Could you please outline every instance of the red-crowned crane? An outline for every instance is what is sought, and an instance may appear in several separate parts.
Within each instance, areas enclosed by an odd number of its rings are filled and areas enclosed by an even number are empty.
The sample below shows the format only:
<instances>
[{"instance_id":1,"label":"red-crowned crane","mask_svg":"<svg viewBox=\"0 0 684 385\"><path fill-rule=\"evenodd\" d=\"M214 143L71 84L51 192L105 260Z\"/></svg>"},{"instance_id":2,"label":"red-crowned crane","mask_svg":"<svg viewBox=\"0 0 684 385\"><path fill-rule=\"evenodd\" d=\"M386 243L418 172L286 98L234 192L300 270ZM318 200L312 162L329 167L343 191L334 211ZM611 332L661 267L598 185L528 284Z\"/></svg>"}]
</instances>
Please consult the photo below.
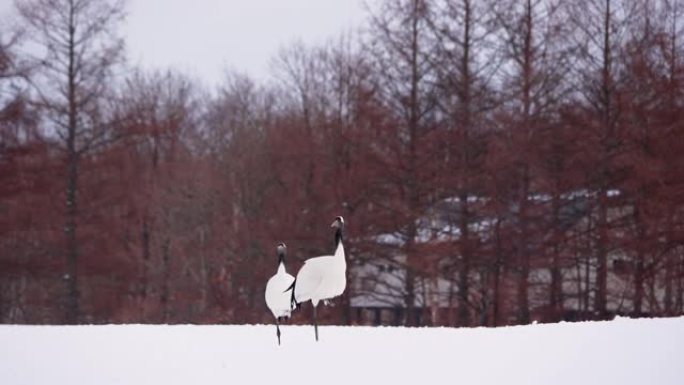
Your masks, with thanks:
<instances>
[{"instance_id":1,"label":"red-crowned crane","mask_svg":"<svg viewBox=\"0 0 684 385\"><path fill-rule=\"evenodd\" d=\"M278 257L278 266L276 274L271 277L267 283L265 293L265 300L268 307L271 311L276 319L276 323L278 343L280 346L280 339L281 333L279 327L280 321L290 317L292 308L291 305L291 295L285 291L294 283L294 277L286 272L284 261L286 253L286 245L283 243L279 243L276 248L276 253Z\"/></svg>"},{"instance_id":2,"label":"red-crowned crane","mask_svg":"<svg viewBox=\"0 0 684 385\"><path fill-rule=\"evenodd\" d=\"M337 216L331 226L335 229L335 245L334 254L317 257L306 260L304 264L297 274L295 281L291 284L291 300L293 307L310 300L313 306L313 319L316 341L318 341L318 335L316 313L316 308L319 302L323 300L326 305L329 300L340 295L344 292L346 285L346 266L345 253L343 245L343 236L344 220L341 216Z\"/></svg>"}]
</instances>

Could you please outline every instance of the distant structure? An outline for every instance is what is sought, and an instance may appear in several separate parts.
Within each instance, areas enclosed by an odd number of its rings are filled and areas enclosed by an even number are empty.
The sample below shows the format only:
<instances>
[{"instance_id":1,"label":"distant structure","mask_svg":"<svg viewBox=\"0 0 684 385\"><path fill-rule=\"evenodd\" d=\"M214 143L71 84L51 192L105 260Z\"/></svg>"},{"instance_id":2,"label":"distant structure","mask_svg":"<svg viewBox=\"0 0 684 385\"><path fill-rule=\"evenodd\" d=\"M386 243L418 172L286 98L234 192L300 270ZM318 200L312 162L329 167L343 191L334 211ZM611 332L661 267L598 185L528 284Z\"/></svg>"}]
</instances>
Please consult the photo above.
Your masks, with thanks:
<instances>
[{"instance_id":1,"label":"distant structure","mask_svg":"<svg viewBox=\"0 0 684 385\"><path fill-rule=\"evenodd\" d=\"M406 302L406 256L401 254L387 255L358 255L350 267L350 316L352 324L367 325L385 325L450 326L457 325L458 303L458 287L454 264L459 255L433 257L429 253L419 258L437 261L438 272L419 271L415 276L414 287L413 319L409 320ZM563 255L560 273L562 280L562 301L558 309L549 309L549 287L551 283L551 273L543 257L531 256L528 298L531 322L573 321L597 318L592 309L593 291L591 286L596 273L592 255L578 253L574 255ZM516 278L514 261L504 261L499 286L497 319L493 321L492 306L494 298L490 282L483 282L492 266L476 265L469 278L474 289L469 293L472 316L471 326L484 325L499 325L516 323ZM634 265L632 251L625 248L616 248L609 253L608 276L608 317L619 315L634 315L633 292ZM425 250L441 250L440 245L458 242L460 237L459 229L454 225L458 220L457 199L448 199L440 202L418 221L418 235L415 243ZM562 195L563 204L559 214L562 229L567 233L580 233L592 225L593 214L589 207L590 193L584 190ZM507 217L480 217L470 223L469 228L476 239L486 241L493 239L497 220L506 221L506 226L515 226L515 206L510 206ZM396 234L379 234L373 241L392 250L399 250L406 241ZM632 214L630 205L620 205L610 211L611 220L617 221ZM665 294L664 287L655 282L650 289L649 296L661 300ZM550 197L540 194L529 197L529 201L539 207L549 203ZM540 250L548 240L535 238L529 250ZM651 315L650 306L642 306L641 316ZM473 198L473 204L486 204L486 198ZM610 196L619 197L619 191L610 191ZM583 248L578 246L572 249L580 252ZM492 263L491 259L484 258L487 263ZM458 250L452 246L448 250Z\"/></svg>"}]
</instances>

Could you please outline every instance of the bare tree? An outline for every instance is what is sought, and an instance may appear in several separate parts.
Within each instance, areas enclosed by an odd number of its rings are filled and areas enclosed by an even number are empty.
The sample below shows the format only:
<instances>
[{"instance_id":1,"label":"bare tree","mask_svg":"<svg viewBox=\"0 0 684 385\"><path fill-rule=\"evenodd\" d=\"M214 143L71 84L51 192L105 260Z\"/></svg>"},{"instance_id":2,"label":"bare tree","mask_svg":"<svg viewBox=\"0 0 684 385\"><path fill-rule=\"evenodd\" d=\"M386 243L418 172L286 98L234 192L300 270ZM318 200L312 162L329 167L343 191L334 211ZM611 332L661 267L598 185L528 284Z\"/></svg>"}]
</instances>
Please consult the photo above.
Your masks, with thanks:
<instances>
[{"instance_id":1,"label":"bare tree","mask_svg":"<svg viewBox=\"0 0 684 385\"><path fill-rule=\"evenodd\" d=\"M377 167L385 168L384 182L388 192L386 198L391 197L393 203L379 202L379 207L384 207L383 217L388 233L398 234L402 240L402 253L406 258L404 264L406 271L404 279L403 297L406 310L406 324L413 325L417 321L415 310L418 273L437 261L428 261L427 255L421 258L417 239L419 219L436 195L429 177L433 172L438 153L434 146L434 134L436 111L433 61L430 57L433 53L434 41L429 20L432 14L432 2L425 0L394 0L384 2L380 8L371 12L371 40L368 47L376 73L376 82L380 91L380 99L392 118L392 131L387 135L383 154L376 157L380 163Z\"/></svg>"},{"instance_id":2,"label":"bare tree","mask_svg":"<svg viewBox=\"0 0 684 385\"><path fill-rule=\"evenodd\" d=\"M33 80L37 104L45 111L49 127L59 138L64 146L66 175L65 180L65 270L63 276L66 285L65 306L65 323L76 323L79 319L79 302L78 267L79 243L77 233L78 222L79 160L84 153L111 139L113 135L105 122L103 102L114 67L122 58L123 42L116 34L116 27L123 17L123 0L104 1L98 0L21 0L16 3L19 14L28 29L28 35L32 43L30 47L36 68Z\"/></svg>"},{"instance_id":3,"label":"bare tree","mask_svg":"<svg viewBox=\"0 0 684 385\"><path fill-rule=\"evenodd\" d=\"M442 15L433 21L432 28L438 41L436 62L437 76L440 87L439 105L443 115L447 132L447 150L446 161L442 163L450 176L448 189L460 200L456 226L460 233L458 258L456 263L458 271L459 325L469 325L471 321L470 310L473 306L469 299L471 292L471 270L475 263L475 238L470 229L476 217L472 205L477 195L477 180L484 152L481 140L486 126L486 113L495 106L492 83L500 62L494 51L493 41L496 25L492 23L494 14L490 3L467 0L445 0L437 2L437 14Z\"/></svg>"},{"instance_id":4,"label":"bare tree","mask_svg":"<svg viewBox=\"0 0 684 385\"><path fill-rule=\"evenodd\" d=\"M19 117L20 111L23 105L22 100L23 89L25 88L25 79L28 73L28 69L22 64L17 56L17 46L21 41L22 34L18 31L4 31L0 30L0 123L15 120Z\"/></svg>"},{"instance_id":5,"label":"bare tree","mask_svg":"<svg viewBox=\"0 0 684 385\"><path fill-rule=\"evenodd\" d=\"M528 305L531 256L540 254L543 244L531 240L539 239L543 228L539 220L538 197L534 190L540 185L540 161L538 148L543 130L548 130L567 87L562 78L568 67L568 50L563 37L570 33L563 23L560 1L527 0L498 3L497 21L501 28L501 42L506 61L502 72L503 94L502 124L508 148L509 160L513 168L516 190L514 199L517 210L516 240L514 249L516 253L518 322L527 324L530 320L530 310ZM561 280L557 250L555 250L552 272L551 297L552 306L558 308L560 301ZM554 195L557 199L559 194L557 190Z\"/></svg>"},{"instance_id":6,"label":"bare tree","mask_svg":"<svg viewBox=\"0 0 684 385\"><path fill-rule=\"evenodd\" d=\"M669 135L663 135L663 142L668 143L674 132L677 132L676 126L681 123L684 110L682 101L684 93L684 24L683 20L684 10L684 0L661 0L662 12L660 19L663 24L664 36L661 54L666 64L666 89L665 94L667 113L668 118L663 126ZM677 256L669 253L673 249L682 243L676 232L677 227L675 218L682 218L674 213L681 212L682 202L674 199L668 203L666 211L666 225L667 231L673 233L666 241L664 247L668 250L668 257L665 266L666 271L665 282L666 291L664 301L664 307L667 315L675 314L684 308L684 263L681 255ZM671 147L668 157L666 174L670 176L676 175L676 169L681 169L682 159L675 147ZM680 196L684 188L681 183L670 183L671 189L667 190L666 196Z\"/></svg>"},{"instance_id":7,"label":"bare tree","mask_svg":"<svg viewBox=\"0 0 684 385\"><path fill-rule=\"evenodd\" d=\"M623 49L629 24L634 14L637 2L618 0L605 0L599 1L577 0L570 3L568 16L576 30L573 36L576 40L577 56L576 75L577 87L581 97L580 101L586 108L589 128L587 132L588 143L596 143L593 153L596 157L595 167L588 171L588 181L592 188L595 206L596 219L594 236L596 269L595 292L593 307L596 316L603 318L607 316L608 290L607 286L608 268L608 255L611 251L609 207L610 203L609 191L615 188L617 175L615 171L614 160L620 149L620 111L618 89L624 79L619 75L624 64Z\"/></svg>"}]
</instances>

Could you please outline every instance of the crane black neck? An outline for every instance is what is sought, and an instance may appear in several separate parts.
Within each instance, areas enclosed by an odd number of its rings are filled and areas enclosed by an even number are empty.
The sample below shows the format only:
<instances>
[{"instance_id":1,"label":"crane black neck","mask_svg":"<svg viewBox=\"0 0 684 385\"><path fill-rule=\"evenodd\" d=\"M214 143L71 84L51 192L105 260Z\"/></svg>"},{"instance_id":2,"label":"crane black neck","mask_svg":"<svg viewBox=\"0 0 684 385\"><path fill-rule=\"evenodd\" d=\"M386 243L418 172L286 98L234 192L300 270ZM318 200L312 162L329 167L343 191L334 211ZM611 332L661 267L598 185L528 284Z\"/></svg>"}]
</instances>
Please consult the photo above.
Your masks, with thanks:
<instances>
[{"instance_id":1,"label":"crane black neck","mask_svg":"<svg viewBox=\"0 0 684 385\"><path fill-rule=\"evenodd\" d=\"M278 253L277 251L278 259L278 266L282 263L284 262L285 253L279 251Z\"/></svg>"},{"instance_id":2,"label":"crane black neck","mask_svg":"<svg viewBox=\"0 0 684 385\"><path fill-rule=\"evenodd\" d=\"M336 229L335 236L335 248L337 248L340 243L341 242L342 242L343 237L342 233L342 229L343 228L339 227Z\"/></svg>"}]
</instances>

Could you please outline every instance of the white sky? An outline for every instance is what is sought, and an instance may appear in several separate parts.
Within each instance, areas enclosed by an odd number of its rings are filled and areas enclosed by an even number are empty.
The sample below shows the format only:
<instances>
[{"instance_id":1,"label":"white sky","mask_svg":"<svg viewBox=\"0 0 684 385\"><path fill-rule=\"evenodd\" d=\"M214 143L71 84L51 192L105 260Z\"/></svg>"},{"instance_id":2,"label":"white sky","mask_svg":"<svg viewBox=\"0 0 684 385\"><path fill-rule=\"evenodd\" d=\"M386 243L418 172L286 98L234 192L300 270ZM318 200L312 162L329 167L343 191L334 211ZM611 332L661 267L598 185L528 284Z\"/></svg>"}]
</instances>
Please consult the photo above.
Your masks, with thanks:
<instances>
[{"instance_id":1,"label":"white sky","mask_svg":"<svg viewBox=\"0 0 684 385\"><path fill-rule=\"evenodd\" d=\"M224 70L230 68L263 78L269 73L269 61L277 52L280 47L299 39L307 43L323 42L345 31L350 31L361 24L365 16L363 0L128 0L128 18L122 29L127 42L129 62L147 68L176 68L204 80L210 86L222 80ZM13 0L0 0L0 11L7 19Z\"/></svg>"}]
</instances>

